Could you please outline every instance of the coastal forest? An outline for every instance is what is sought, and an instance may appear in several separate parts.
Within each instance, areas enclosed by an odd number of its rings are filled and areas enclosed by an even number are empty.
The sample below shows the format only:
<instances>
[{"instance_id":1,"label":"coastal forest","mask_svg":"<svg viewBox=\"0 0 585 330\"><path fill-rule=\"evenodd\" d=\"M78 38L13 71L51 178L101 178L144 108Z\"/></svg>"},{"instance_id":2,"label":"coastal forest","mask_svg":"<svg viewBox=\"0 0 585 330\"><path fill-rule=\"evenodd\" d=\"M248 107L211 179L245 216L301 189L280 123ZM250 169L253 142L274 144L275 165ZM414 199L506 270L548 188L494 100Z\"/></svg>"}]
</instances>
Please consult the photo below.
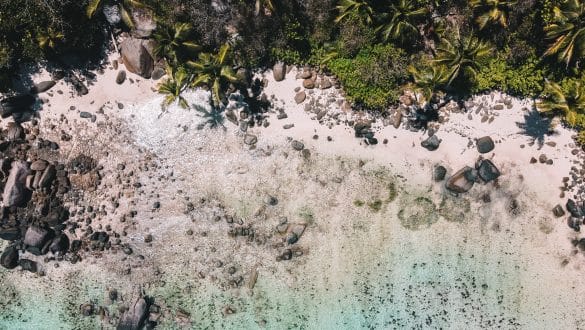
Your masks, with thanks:
<instances>
[{"instance_id":1,"label":"coastal forest","mask_svg":"<svg viewBox=\"0 0 585 330\"><path fill-rule=\"evenodd\" d=\"M447 97L457 99L497 89L511 95L537 99L537 108L545 115L560 116L568 126L578 129L585 127L585 75L581 67L585 54L585 2L577 0L259 0L22 0L0 2L0 85L2 92L10 91L12 78L17 75L22 64L48 62L71 69L77 68L68 61L73 57L79 65L87 66L105 60L107 51L112 50L117 36L123 33L154 42L153 51L164 64L166 77L158 91L167 95L166 103L181 102L181 92L190 87L207 86L212 92L212 102L217 106L225 101L225 92L238 86L243 79L239 72L252 72L280 63L312 66L337 76L353 108L383 112L396 103L404 90L415 91L420 104ZM585 134L580 133L577 141L585 141Z\"/></svg>"}]
</instances>

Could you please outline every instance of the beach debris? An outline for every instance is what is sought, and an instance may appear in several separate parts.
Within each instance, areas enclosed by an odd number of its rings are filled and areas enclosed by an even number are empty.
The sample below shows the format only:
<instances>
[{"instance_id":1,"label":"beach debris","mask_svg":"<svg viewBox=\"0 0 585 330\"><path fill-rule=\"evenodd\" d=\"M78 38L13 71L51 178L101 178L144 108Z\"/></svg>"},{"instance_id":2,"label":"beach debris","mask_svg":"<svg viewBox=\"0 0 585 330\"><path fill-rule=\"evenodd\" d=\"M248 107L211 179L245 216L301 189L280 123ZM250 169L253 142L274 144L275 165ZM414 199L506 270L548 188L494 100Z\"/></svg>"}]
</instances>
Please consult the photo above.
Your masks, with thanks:
<instances>
[{"instance_id":1,"label":"beach debris","mask_svg":"<svg viewBox=\"0 0 585 330\"><path fill-rule=\"evenodd\" d=\"M494 149L495 146L493 141L491 137L489 136L485 136L480 138L476 141L477 148L479 153L484 154L490 152Z\"/></svg>"},{"instance_id":2,"label":"beach debris","mask_svg":"<svg viewBox=\"0 0 585 330\"><path fill-rule=\"evenodd\" d=\"M421 142L421 146L426 149L430 151L434 151L434 150L438 149L439 146L442 140L437 137L437 135L434 135L433 133L433 135L429 137Z\"/></svg>"},{"instance_id":3,"label":"beach debris","mask_svg":"<svg viewBox=\"0 0 585 330\"><path fill-rule=\"evenodd\" d=\"M463 193L469 191L473 187L474 181L472 178L474 169L468 166L461 169L454 174L447 180L446 184L446 188L451 191L457 193Z\"/></svg>"}]
</instances>

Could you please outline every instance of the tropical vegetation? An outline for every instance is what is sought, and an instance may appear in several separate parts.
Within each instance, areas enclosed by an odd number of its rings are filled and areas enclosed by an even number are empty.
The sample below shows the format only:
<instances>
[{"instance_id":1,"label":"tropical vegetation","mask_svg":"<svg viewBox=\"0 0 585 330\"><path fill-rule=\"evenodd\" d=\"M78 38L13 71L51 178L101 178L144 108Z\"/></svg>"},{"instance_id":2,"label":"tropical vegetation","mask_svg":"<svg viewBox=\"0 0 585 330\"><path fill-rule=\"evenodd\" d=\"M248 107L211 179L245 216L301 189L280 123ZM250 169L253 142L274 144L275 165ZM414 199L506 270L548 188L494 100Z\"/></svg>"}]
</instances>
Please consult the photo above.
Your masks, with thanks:
<instances>
[{"instance_id":1,"label":"tropical vegetation","mask_svg":"<svg viewBox=\"0 0 585 330\"><path fill-rule=\"evenodd\" d=\"M299 65L311 65L336 75L356 109L383 110L397 102L404 89L417 90L420 102L429 102L438 94L461 99L471 94L499 90L515 95L542 99L538 107L544 115L553 114L561 116L568 125L581 128L579 103L584 85L582 72L585 53L585 0L386 0L220 0L73 0L51 1L24 0L0 2L0 90L10 89L10 77L22 64L50 60L62 63L66 55L75 52L81 63L101 64L114 35L134 32L140 12L148 11L156 18L157 26L151 38L156 41L155 54L170 66L159 90L168 104L175 102L186 105L181 96L187 88L202 87L210 91L210 103L219 108L228 100L226 94L239 89L244 95L250 86L237 78L236 72L266 68L278 61Z\"/></svg>"}]
</instances>

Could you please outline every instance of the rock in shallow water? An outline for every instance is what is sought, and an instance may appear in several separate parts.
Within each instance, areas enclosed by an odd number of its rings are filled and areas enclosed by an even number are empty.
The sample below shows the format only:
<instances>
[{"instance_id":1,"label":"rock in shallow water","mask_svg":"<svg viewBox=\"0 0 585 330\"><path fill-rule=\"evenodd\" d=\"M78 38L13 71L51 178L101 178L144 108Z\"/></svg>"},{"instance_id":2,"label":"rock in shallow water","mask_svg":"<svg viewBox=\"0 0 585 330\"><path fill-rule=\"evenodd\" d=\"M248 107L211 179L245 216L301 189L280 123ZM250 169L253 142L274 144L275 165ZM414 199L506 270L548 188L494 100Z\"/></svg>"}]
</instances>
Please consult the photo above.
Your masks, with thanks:
<instances>
[{"instance_id":1,"label":"rock in shallow water","mask_svg":"<svg viewBox=\"0 0 585 330\"><path fill-rule=\"evenodd\" d=\"M134 302L129 308L122 316L117 326L116 330L136 330L141 329L148 315L150 304L147 298L143 297L138 297Z\"/></svg>"},{"instance_id":2,"label":"rock in shallow water","mask_svg":"<svg viewBox=\"0 0 585 330\"><path fill-rule=\"evenodd\" d=\"M441 142L441 138L440 140L436 135L432 135L432 136L421 142L421 146L430 151L432 151L436 150L439 146Z\"/></svg>"},{"instance_id":3,"label":"rock in shallow water","mask_svg":"<svg viewBox=\"0 0 585 330\"><path fill-rule=\"evenodd\" d=\"M500 176L500 173L498 169L490 160L484 159L479 162L478 170L478 174L480 178L486 182L488 182L492 181L496 179Z\"/></svg>"},{"instance_id":4,"label":"rock in shallow water","mask_svg":"<svg viewBox=\"0 0 585 330\"><path fill-rule=\"evenodd\" d=\"M493 150L495 146L493 141L490 136L485 136L478 139L477 140L477 146L478 152L483 154L489 152Z\"/></svg>"},{"instance_id":5,"label":"rock in shallow water","mask_svg":"<svg viewBox=\"0 0 585 330\"><path fill-rule=\"evenodd\" d=\"M439 165L435 167L433 173L433 180L437 182L444 180L446 173L447 172L445 167L441 165Z\"/></svg>"}]
</instances>

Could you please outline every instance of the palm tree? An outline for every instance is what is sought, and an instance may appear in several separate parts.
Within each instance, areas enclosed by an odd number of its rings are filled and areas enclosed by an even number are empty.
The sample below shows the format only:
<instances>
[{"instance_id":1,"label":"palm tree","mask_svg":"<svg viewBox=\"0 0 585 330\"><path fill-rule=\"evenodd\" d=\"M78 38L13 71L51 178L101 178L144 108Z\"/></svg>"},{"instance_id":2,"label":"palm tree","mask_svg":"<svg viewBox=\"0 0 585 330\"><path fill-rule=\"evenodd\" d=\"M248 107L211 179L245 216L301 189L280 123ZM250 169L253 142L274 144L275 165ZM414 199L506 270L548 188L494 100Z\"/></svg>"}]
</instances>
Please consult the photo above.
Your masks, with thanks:
<instances>
[{"instance_id":1,"label":"palm tree","mask_svg":"<svg viewBox=\"0 0 585 330\"><path fill-rule=\"evenodd\" d=\"M373 11L371 6L367 0L340 0L340 1L336 8L339 12L339 15L335 18L335 23L339 23L344 20L352 16L358 17L359 19L363 19L364 22L369 25L373 23Z\"/></svg>"},{"instance_id":2,"label":"palm tree","mask_svg":"<svg viewBox=\"0 0 585 330\"><path fill-rule=\"evenodd\" d=\"M382 22L376 30L382 37L383 41L394 40L403 42L414 39L419 35L419 31L416 25L418 21L429 13L428 9L424 7L417 8L415 3L411 0L396 0L390 4L389 11L381 14L380 18Z\"/></svg>"},{"instance_id":3,"label":"palm tree","mask_svg":"<svg viewBox=\"0 0 585 330\"><path fill-rule=\"evenodd\" d=\"M175 64L180 62L190 55L193 56L195 52L200 50L201 46L189 40L189 38L192 32L192 26L187 23L177 23L172 26L163 26L158 29L153 36L157 43L154 51L156 55L165 57Z\"/></svg>"},{"instance_id":4,"label":"palm tree","mask_svg":"<svg viewBox=\"0 0 585 330\"><path fill-rule=\"evenodd\" d=\"M64 34L50 27L45 31L40 33L37 37L37 41L41 49L45 50L49 49L54 50L58 43L64 40Z\"/></svg>"},{"instance_id":5,"label":"palm tree","mask_svg":"<svg viewBox=\"0 0 585 330\"><path fill-rule=\"evenodd\" d=\"M479 69L479 65L478 61L484 58L491 53L491 47L486 43L472 36L463 38L459 36L452 42L445 38L441 40L441 42L437 48L437 56L434 61L437 65L443 65L450 70L447 73L447 88L455 81L464 78L470 79L474 79Z\"/></svg>"},{"instance_id":6,"label":"palm tree","mask_svg":"<svg viewBox=\"0 0 585 330\"><path fill-rule=\"evenodd\" d=\"M234 83L238 81L238 79L231 65L230 51L230 47L228 44L224 44L219 50L218 54L200 53L197 61L188 61L186 64L194 70L195 74L195 78L192 83L192 86L196 87L201 85L205 85L211 89L211 95L213 104L216 108L222 104L225 97L225 91L229 83Z\"/></svg>"},{"instance_id":7,"label":"palm tree","mask_svg":"<svg viewBox=\"0 0 585 330\"><path fill-rule=\"evenodd\" d=\"M427 66L420 70L411 65L408 70L412 76L415 84L421 93L425 100L431 100L432 96L446 85L448 78L447 70L444 65L430 65L432 66Z\"/></svg>"},{"instance_id":8,"label":"palm tree","mask_svg":"<svg viewBox=\"0 0 585 330\"><path fill-rule=\"evenodd\" d=\"M543 55L547 56L556 54L559 61L565 62L567 67L573 62L585 56L585 4L579 0L566 0L560 6L554 8L554 13L553 22L544 28L546 34L546 38L552 41L552 43Z\"/></svg>"},{"instance_id":9,"label":"palm tree","mask_svg":"<svg viewBox=\"0 0 585 330\"><path fill-rule=\"evenodd\" d=\"M132 7L141 8L145 8L148 6L141 1L135 0L90 0L88 5L86 8L86 13L88 18L92 18L100 8L107 5L110 6L117 6L119 10L121 17L122 21L130 28L134 28L134 23L131 16L130 11Z\"/></svg>"},{"instance_id":10,"label":"palm tree","mask_svg":"<svg viewBox=\"0 0 585 330\"><path fill-rule=\"evenodd\" d=\"M171 66L167 66L166 70L167 72L168 78L158 86L158 92L165 95L165 98L163 102L163 109L165 109L170 105L176 101L178 101L179 106L183 108L188 108L188 103L181 94L188 88L191 77L184 68L181 67L175 70Z\"/></svg>"},{"instance_id":11,"label":"palm tree","mask_svg":"<svg viewBox=\"0 0 585 330\"><path fill-rule=\"evenodd\" d=\"M491 24L497 24L504 28L508 26L508 13L516 1L510 0L471 0L471 5L477 15L476 21L481 31L487 26Z\"/></svg>"},{"instance_id":12,"label":"palm tree","mask_svg":"<svg viewBox=\"0 0 585 330\"><path fill-rule=\"evenodd\" d=\"M571 126L582 126L585 121L585 86L582 86L580 81L576 80L571 80L568 84L565 90L559 85L553 82L546 81L544 89L539 102L537 102L537 110L542 113L559 114L563 115L566 122Z\"/></svg>"}]
</instances>

